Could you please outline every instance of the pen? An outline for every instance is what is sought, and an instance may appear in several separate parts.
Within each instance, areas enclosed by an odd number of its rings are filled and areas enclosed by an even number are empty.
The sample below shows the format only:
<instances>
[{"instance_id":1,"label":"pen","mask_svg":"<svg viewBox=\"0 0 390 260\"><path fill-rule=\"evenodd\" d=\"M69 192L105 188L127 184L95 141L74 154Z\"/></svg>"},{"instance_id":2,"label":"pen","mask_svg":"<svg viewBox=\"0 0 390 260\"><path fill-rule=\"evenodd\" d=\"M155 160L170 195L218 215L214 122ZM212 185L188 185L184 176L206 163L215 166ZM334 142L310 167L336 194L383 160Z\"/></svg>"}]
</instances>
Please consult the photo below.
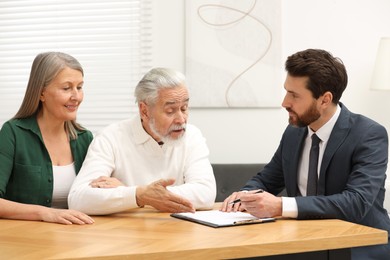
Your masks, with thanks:
<instances>
[{"instance_id":1,"label":"pen","mask_svg":"<svg viewBox=\"0 0 390 260\"><path fill-rule=\"evenodd\" d=\"M252 219L248 220L236 221L235 220L234 225L246 224L257 223L262 223L271 222L275 221L275 218L264 218L260 219Z\"/></svg>"},{"instance_id":2,"label":"pen","mask_svg":"<svg viewBox=\"0 0 390 260\"><path fill-rule=\"evenodd\" d=\"M241 201L240 199L237 199L233 201L228 203L229 204L233 204L237 203ZM256 192L252 194L261 193L264 191L261 189Z\"/></svg>"}]
</instances>

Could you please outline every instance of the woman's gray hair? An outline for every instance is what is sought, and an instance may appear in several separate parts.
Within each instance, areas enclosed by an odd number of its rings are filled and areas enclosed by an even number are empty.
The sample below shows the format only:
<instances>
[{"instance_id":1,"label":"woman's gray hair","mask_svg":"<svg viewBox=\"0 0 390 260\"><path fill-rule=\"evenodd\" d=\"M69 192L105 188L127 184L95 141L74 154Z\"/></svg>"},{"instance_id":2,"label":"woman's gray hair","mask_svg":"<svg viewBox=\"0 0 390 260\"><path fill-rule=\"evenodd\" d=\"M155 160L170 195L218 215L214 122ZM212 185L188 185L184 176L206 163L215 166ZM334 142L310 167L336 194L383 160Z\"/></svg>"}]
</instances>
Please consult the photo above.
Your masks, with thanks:
<instances>
[{"instance_id":1,"label":"woman's gray hair","mask_svg":"<svg viewBox=\"0 0 390 260\"><path fill-rule=\"evenodd\" d=\"M32 65L29 79L23 101L17 113L13 118L16 119L20 119L30 117L38 114L42 108L42 103L40 99L41 94L46 86L64 69L68 67L72 69L80 71L84 77L84 72L82 67L78 60L72 56L68 54L60 52L45 52L37 55L34 60ZM83 128L75 120L65 121L65 128L71 139L77 139L77 130L82 130Z\"/></svg>"},{"instance_id":2,"label":"woman's gray hair","mask_svg":"<svg viewBox=\"0 0 390 260\"><path fill-rule=\"evenodd\" d=\"M181 73L175 70L167 68L154 68L147 72L137 85L135 89L135 97L137 103L144 102L149 105L153 105L156 103L160 89L169 88L173 88L181 86L185 84L185 76Z\"/></svg>"}]
</instances>

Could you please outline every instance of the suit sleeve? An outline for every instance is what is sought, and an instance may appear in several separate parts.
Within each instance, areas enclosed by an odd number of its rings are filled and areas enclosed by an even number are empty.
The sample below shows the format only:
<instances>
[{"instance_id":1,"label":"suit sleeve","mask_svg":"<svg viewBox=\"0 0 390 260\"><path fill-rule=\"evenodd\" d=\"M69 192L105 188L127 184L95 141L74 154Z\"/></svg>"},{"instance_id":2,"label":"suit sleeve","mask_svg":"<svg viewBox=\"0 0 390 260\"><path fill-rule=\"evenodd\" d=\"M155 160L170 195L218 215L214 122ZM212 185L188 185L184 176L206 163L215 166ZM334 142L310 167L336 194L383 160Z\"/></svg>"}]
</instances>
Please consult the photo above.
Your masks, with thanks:
<instances>
[{"instance_id":1,"label":"suit sleeve","mask_svg":"<svg viewBox=\"0 0 390 260\"><path fill-rule=\"evenodd\" d=\"M263 169L249 180L241 190L249 190L262 189L275 195L279 194L283 190L285 186L285 182L284 181L282 164L281 155L283 147L283 137L278 148L271 160Z\"/></svg>"}]
</instances>

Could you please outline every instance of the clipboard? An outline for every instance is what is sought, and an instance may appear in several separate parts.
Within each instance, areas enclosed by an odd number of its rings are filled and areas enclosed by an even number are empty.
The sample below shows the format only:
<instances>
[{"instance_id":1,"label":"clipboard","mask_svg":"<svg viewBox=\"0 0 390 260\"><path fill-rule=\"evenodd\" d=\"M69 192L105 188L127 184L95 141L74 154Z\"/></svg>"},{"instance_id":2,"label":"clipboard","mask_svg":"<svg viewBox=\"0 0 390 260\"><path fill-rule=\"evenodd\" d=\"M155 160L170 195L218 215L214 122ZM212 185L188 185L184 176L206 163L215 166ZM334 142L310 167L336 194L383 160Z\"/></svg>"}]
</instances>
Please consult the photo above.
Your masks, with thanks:
<instances>
[{"instance_id":1,"label":"clipboard","mask_svg":"<svg viewBox=\"0 0 390 260\"><path fill-rule=\"evenodd\" d=\"M271 222L273 222L277 219L273 218L259 218L255 217L248 213L244 212L224 212L217 210L212 210L208 211L197 211L194 213L187 212L185 213L173 213L169 216L176 218L185 220L212 227L215 228L224 227L253 224L257 224Z\"/></svg>"}]
</instances>

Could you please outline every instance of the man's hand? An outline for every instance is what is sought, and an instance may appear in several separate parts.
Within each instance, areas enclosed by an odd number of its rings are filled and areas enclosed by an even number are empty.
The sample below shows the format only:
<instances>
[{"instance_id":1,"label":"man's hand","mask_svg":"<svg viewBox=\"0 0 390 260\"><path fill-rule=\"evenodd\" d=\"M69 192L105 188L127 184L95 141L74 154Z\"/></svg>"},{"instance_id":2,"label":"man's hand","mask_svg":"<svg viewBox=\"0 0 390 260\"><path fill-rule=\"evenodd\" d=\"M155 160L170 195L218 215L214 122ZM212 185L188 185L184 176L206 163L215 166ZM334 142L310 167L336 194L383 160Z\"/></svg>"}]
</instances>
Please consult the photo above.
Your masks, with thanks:
<instances>
[{"instance_id":1,"label":"man's hand","mask_svg":"<svg viewBox=\"0 0 390 260\"><path fill-rule=\"evenodd\" d=\"M280 216L282 215L282 197L277 197L267 192L257 193L248 192L244 194L240 197L241 203L241 208L245 209L249 213L254 216L260 218Z\"/></svg>"},{"instance_id":2,"label":"man's hand","mask_svg":"<svg viewBox=\"0 0 390 260\"><path fill-rule=\"evenodd\" d=\"M137 187L136 194L136 200L138 205L141 206L149 205L161 211L166 212L174 213L183 212L196 212L191 202L167 190L166 187L173 184L176 181L173 179L162 179L145 186Z\"/></svg>"},{"instance_id":3,"label":"man's hand","mask_svg":"<svg viewBox=\"0 0 390 260\"><path fill-rule=\"evenodd\" d=\"M247 191L241 191L239 192L235 192L225 199L220 209L221 211L225 212L229 212L234 211L234 212L238 211L242 211L245 210L241 207L241 203L236 203L232 204L233 201L241 198L242 195L247 193Z\"/></svg>"},{"instance_id":4,"label":"man's hand","mask_svg":"<svg viewBox=\"0 0 390 260\"><path fill-rule=\"evenodd\" d=\"M94 188L115 188L119 186L126 186L122 183L116 178L112 177L102 176L94 180L90 183L90 186Z\"/></svg>"},{"instance_id":5,"label":"man's hand","mask_svg":"<svg viewBox=\"0 0 390 260\"><path fill-rule=\"evenodd\" d=\"M281 216L282 214L282 199L271 194L267 192L258 193L258 190L254 190L246 192L245 191L235 192L225 199L222 205L220 210L226 212L246 211L252 215L259 218ZM232 204L232 202L237 199L240 199L240 202Z\"/></svg>"}]
</instances>

